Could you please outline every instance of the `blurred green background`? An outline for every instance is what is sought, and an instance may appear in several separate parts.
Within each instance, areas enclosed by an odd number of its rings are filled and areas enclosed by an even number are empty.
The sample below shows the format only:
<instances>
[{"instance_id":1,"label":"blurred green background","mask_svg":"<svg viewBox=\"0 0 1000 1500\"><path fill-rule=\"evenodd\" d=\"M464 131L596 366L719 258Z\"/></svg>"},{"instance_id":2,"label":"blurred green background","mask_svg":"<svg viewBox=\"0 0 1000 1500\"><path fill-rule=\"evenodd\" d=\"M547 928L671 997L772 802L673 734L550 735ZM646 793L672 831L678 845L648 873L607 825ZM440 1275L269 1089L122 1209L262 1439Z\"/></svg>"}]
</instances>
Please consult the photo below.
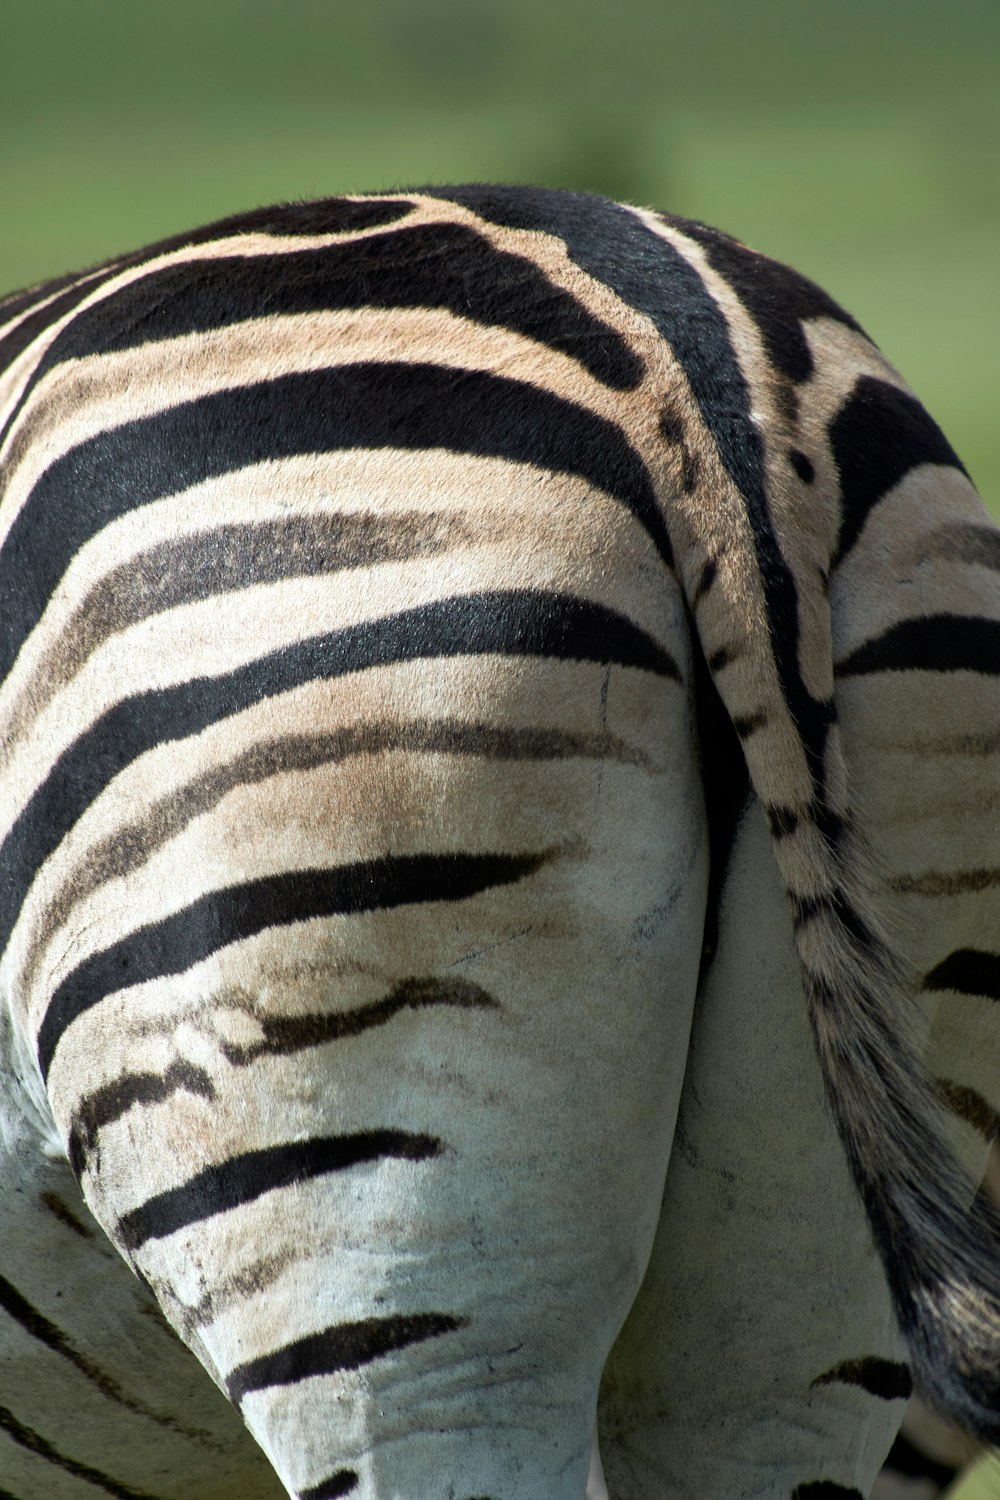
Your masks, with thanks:
<instances>
[{"instance_id":1,"label":"blurred green background","mask_svg":"<svg viewBox=\"0 0 1000 1500\"><path fill-rule=\"evenodd\" d=\"M1000 1460L991 1456L982 1460L963 1480L958 1488L948 1494L947 1500L1000 1500Z\"/></svg>"},{"instance_id":2,"label":"blurred green background","mask_svg":"<svg viewBox=\"0 0 1000 1500\"><path fill-rule=\"evenodd\" d=\"M536 182L597 191L715 223L811 275L854 312L935 414L1000 518L1000 3L996 0L507 0L170 0L0 0L0 291L42 279L220 215L276 199L474 179ZM1000 1469L983 1467L968 1500L1000 1500Z\"/></svg>"},{"instance_id":3,"label":"blurred green background","mask_svg":"<svg viewBox=\"0 0 1000 1500\"><path fill-rule=\"evenodd\" d=\"M1000 509L1000 424L993 413L1000 386L997 272L1000 253L1000 3L989 0L578 0L174 0L164 7L137 0L10 0L0 7L0 288L11 289L228 212L280 198L453 180L519 180L590 189L713 222L814 276L855 313L937 416L994 509Z\"/></svg>"}]
</instances>

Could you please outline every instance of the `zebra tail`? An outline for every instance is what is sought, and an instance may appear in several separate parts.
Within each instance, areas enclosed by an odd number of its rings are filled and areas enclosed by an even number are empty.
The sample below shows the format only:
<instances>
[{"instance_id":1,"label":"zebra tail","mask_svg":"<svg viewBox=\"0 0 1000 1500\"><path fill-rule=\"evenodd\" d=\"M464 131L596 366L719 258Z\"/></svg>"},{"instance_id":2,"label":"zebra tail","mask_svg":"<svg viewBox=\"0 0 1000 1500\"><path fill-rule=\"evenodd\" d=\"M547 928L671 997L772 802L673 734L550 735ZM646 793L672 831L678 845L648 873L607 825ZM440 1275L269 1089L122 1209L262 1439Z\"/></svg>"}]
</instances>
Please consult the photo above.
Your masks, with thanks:
<instances>
[{"instance_id":1,"label":"zebra tail","mask_svg":"<svg viewBox=\"0 0 1000 1500\"><path fill-rule=\"evenodd\" d=\"M768 606L781 544L762 559L759 535L744 534L744 545L714 547L702 526L693 566L684 567L686 592L712 678L741 740L752 783L768 817L777 864L790 901L797 949L826 1092L885 1270L916 1384L930 1402L963 1428L994 1444L1000 1443L1000 1214L987 1192L977 1190L945 1139L941 1111L908 1024L913 990L880 927L877 876L852 820L847 790L847 772L833 702L833 673L829 601L821 569L815 569L815 597L805 598L798 584L797 621L808 621L809 639L784 636L780 611Z\"/></svg>"},{"instance_id":2,"label":"zebra tail","mask_svg":"<svg viewBox=\"0 0 1000 1500\"><path fill-rule=\"evenodd\" d=\"M907 1342L915 1384L935 1406L987 1442L1000 1443L1000 1216L990 1196L976 1189L944 1138L940 1108L909 1032L906 1015L907 992L900 971L866 906L864 885L855 873L865 865L856 836L846 830L827 860L828 885L816 902L793 901L793 918L814 1035L828 1098L885 1268L900 1328Z\"/></svg>"}]
</instances>

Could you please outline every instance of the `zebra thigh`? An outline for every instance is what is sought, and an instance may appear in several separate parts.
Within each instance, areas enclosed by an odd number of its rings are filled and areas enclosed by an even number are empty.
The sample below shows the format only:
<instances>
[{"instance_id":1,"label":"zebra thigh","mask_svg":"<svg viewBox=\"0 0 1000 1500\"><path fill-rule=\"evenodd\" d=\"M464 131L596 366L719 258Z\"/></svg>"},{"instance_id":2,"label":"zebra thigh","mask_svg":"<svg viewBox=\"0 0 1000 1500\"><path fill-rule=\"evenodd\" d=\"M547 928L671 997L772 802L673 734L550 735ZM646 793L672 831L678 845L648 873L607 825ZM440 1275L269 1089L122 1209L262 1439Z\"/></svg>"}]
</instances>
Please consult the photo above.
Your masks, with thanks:
<instances>
[{"instance_id":1,"label":"zebra thigh","mask_svg":"<svg viewBox=\"0 0 1000 1500\"><path fill-rule=\"evenodd\" d=\"M0 1070L3 1076L3 1168L0 1196L3 1230L3 1272L0 1276L0 1367L4 1392L0 1404L1 1492L28 1500L92 1500L98 1492L121 1498L155 1495L157 1500L276 1500L283 1491L266 1459L241 1425L239 1417L165 1323L147 1289L131 1273L86 1208L62 1149L32 1101L37 1082L33 1059L22 1054L4 1010L0 1009Z\"/></svg>"},{"instance_id":2,"label":"zebra thigh","mask_svg":"<svg viewBox=\"0 0 1000 1500\"><path fill-rule=\"evenodd\" d=\"M601 1365L638 1288L655 1230L688 1041L706 877L705 815L692 726L686 617L656 572L656 651L637 584L632 622L579 595L465 593L461 601L432 602L391 659L405 626L377 579L350 593L332 572L322 583L316 614L349 619L352 671L334 671L335 645L314 652L315 672L290 690L230 703L218 664L279 628L264 620L253 633L242 598L220 607L208 637L178 636L201 675L177 687L178 724L107 784L66 837L59 874L35 883L36 913L62 911L32 992L40 1055L57 1123L100 1222L155 1292L169 1319L237 1405L292 1494L427 1499L446 1477L456 1498L582 1495ZM212 671L223 698L199 733L186 735L193 697ZM428 624L437 608L469 647L435 652ZM115 877L96 884L91 874L113 845ZM60 907L58 879L90 890ZM281 628L301 633L304 621L288 607Z\"/></svg>"},{"instance_id":3,"label":"zebra thigh","mask_svg":"<svg viewBox=\"0 0 1000 1500\"><path fill-rule=\"evenodd\" d=\"M884 1275L825 1100L793 945L791 918L759 803L752 798L741 820L722 893L718 945L698 998L689 1061L657 1238L641 1292L608 1362L599 1411L601 1455L614 1500L639 1500L652 1494L784 1500L816 1494L827 1500L861 1500L868 1492L901 1418L909 1377Z\"/></svg>"},{"instance_id":4,"label":"zebra thigh","mask_svg":"<svg viewBox=\"0 0 1000 1500\"><path fill-rule=\"evenodd\" d=\"M740 1494L757 1497L866 1496L901 1418L910 1381L884 1278L827 1109L801 991L801 975L764 818L753 802L739 827L721 894L718 945L700 992L662 1222L643 1289L609 1362L601 1409L602 1452L612 1494L639 1497L665 1481L704 1500ZM855 813L877 879L879 913L907 970L908 992L896 1027L919 1040L942 1104L942 1123L972 1179L982 1174L998 1122L996 952L1000 897L995 854L1000 697L990 655L1000 612L994 535L971 485L952 466L926 463L897 480L839 549L830 589L838 719ZM874 457L864 473L879 495ZM849 402L839 421L859 420Z\"/></svg>"}]
</instances>

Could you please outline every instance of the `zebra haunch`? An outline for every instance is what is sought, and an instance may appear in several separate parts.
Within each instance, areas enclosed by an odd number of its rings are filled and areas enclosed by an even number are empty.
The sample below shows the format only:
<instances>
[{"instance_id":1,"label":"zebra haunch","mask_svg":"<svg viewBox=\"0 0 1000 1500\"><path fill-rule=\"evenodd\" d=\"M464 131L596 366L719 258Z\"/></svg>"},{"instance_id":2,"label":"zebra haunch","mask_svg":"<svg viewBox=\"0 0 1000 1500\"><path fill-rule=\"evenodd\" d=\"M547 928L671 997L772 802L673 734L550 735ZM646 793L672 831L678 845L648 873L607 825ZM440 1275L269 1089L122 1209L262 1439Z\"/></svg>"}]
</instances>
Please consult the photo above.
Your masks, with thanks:
<instances>
[{"instance_id":1,"label":"zebra haunch","mask_svg":"<svg viewBox=\"0 0 1000 1500\"><path fill-rule=\"evenodd\" d=\"M800 275L699 224L578 194L471 186L288 205L233 218L0 302L0 950L4 1236L0 1257L0 1495L83 1497L411 1500L581 1500L595 1415L612 1499L860 1500L888 1447L911 1382L972 1431L1000 1439L1000 1222L977 1182L997 1120L1000 1043L1000 538L945 437L850 316Z\"/></svg>"}]
</instances>

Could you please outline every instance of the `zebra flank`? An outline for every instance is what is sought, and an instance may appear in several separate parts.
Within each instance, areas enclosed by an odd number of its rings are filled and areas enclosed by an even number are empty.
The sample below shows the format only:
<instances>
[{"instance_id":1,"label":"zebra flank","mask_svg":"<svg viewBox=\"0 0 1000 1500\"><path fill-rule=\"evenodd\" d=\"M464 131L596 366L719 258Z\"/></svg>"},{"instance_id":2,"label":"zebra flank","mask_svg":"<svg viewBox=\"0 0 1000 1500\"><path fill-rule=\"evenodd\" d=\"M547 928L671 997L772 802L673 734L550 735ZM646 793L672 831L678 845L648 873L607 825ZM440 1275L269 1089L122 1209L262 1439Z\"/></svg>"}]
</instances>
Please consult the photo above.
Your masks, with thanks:
<instances>
[{"instance_id":1,"label":"zebra flank","mask_svg":"<svg viewBox=\"0 0 1000 1500\"><path fill-rule=\"evenodd\" d=\"M866 1497L914 1387L967 1431L1000 1443L1000 1213L981 1179L1000 1112L1000 537L948 441L854 320L808 279L703 225L578 194L479 185L276 206L222 221L0 302L0 1307L0 1495L80 1500L97 1493L157 1500L599 1500L602 1464L610 1500Z\"/></svg>"}]
</instances>

